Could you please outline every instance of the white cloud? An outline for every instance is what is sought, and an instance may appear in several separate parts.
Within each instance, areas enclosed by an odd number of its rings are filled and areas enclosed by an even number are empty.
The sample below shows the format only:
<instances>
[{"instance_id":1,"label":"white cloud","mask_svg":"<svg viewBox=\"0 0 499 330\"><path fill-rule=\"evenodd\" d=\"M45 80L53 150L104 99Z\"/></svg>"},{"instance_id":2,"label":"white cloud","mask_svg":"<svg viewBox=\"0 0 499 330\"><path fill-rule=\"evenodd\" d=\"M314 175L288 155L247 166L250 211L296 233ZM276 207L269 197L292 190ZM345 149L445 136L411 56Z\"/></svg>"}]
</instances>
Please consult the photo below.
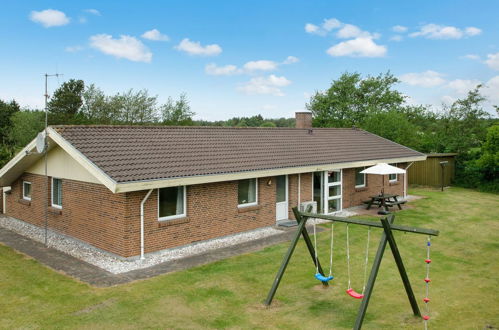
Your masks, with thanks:
<instances>
[{"instance_id":1,"label":"white cloud","mask_svg":"<svg viewBox=\"0 0 499 330\"><path fill-rule=\"evenodd\" d=\"M291 64L299 62L299 59L297 57L293 56L289 56L281 63L284 64Z\"/></svg>"},{"instance_id":2,"label":"white cloud","mask_svg":"<svg viewBox=\"0 0 499 330\"><path fill-rule=\"evenodd\" d=\"M474 27L467 27L465 30L465 34L469 36L475 36L481 34L482 30L478 28Z\"/></svg>"},{"instance_id":3,"label":"white cloud","mask_svg":"<svg viewBox=\"0 0 499 330\"><path fill-rule=\"evenodd\" d=\"M232 65L218 66L213 63L211 63L205 66L205 72L210 75L216 75L218 76L223 75L227 76L234 75L242 73L242 70L237 67L238 66Z\"/></svg>"},{"instance_id":4,"label":"white cloud","mask_svg":"<svg viewBox=\"0 0 499 330\"><path fill-rule=\"evenodd\" d=\"M30 15L30 19L34 22L41 24L45 27L62 26L67 24L70 22L70 18L66 16L64 12L57 10L49 9L39 11L31 11Z\"/></svg>"},{"instance_id":5,"label":"white cloud","mask_svg":"<svg viewBox=\"0 0 499 330\"><path fill-rule=\"evenodd\" d=\"M489 102L496 105L499 104L499 76L495 76L486 82L484 85L483 94L488 98Z\"/></svg>"},{"instance_id":6,"label":"white cloud","mask_svg":"<svg viewBox=\"0 0 499 330\"><path fill-rule=\"evenodd\" d=\"M184 38L175 48L180 51L186 52L190 55L207 56L216 56L222 53L222 48L217 44L212 44L204 46L201 45L200 42L191 41L187 38Z\"/></svg>"},{"instance_id":7,"label":"white cloud","mask_svg":"<svg viewBox=\"0 0 499 330\"><path fill-rule=\"evenodd\" d=\"M323 23L319 26L311 23L307 23L305 26L305 30L307 33L320 35L323 36L327 34L327 32L332 31L330 30L336 29L342 26L342 23L338 20L334 18L330 18L332 19L324 19Z\"/></svg>"},{"instance_id":8,"label":"white cloud","mask_svg":"<svg viewBox=\"0 0 499 330\"><path fill-rule=\"evenodd\" d=\"M357 26L350 24L344 24L338 31L335 35L339 38L346 39L362 37L363 38L375 38L373 39L379 38L379 34L372 34L366 31L364 31Z\"/></svg>"},{"instance_id":9,"label":"white cloud","mask_svg":"<svg viewBox=\"0 0 499 330\"><path fill-rule=\"evenodd\" d=\"M169 39L169 37L167 35L163 34L158 30L157 29L153 29L143 33L141 36L142 38L154 41L168 41Z\"/></svg>"},{"instance_id":10,"label":"white cloud","mask_svg":"<svg viewBox=\"0 0 499 330\"><path fill-rule=\"evenodd\" d=\"M488 54L487 56L487 60L485 60L485 62L491 69L495 70L499 70L499 51L498 53L492 54Z\"/></svg>"},{"instance_id":11,"label":"white cloud","mask_svg":"<svg viewBox=\"0 0 499 330\"><path fill-rule=\"evenodd\" d=\"M473 80L456 79L451 81L446 85L449 89L453 89L456 93L461 95L465 95L471 90L481 83L479 80Z\"/></svg>"},{"instance_id":12,"label":"white cloud","mask_svg":"<svg viewBox=\"0 0 499 330\"><path fill-rule=\"evenodd\" d=\"M461 57L465 59L476 60L480 60L480 56L476 54L468 54Z\"/></svg>"},{"instance_id":13,"label":"white cloud","mask_svg":"<svg viewBox=\"0 0 499 330\"><path fill-rule=\"evenodd\" d=\"M81 17L78 18L78 22L83 24L84 23L88 22L87 21L86 17L81 16Z\"/></svg>"},{"instance_id":14,"label":"white cloud","mask_svg":"<svg viewBox=\"0 0 499 330\"><path fill-rule=\"evenodd\" d=\"M65 51L68 52L75 53L73 52L78 52L84 49L82 46L77 45L75 46L69 46L65 47Z\"/></svg>"},{"instance_id":15,"label":"white cloud","mask_svg":"<svg viewBox=\"0 0 499 330\"><path fill-rule=\"evenodd\" d=\"M410 34L411 37L423 37L429 39L460 39L466 36L476 36L482 32L479 28L473 27L467 27L463 30L459 28L452 26L447 26L435 24L426 24L421 27L420 31L416 32Z\"/></svg>"},{"instance_id":16,"label":"white cloud","mask_svg":"<svg viewBox=\"0 0 499 330\"><path fill-rule=\"evenodd\" d=\"M393 41L402 41L403 39L404 38L400 35L395 35L393 36L388 40Z\"/></svg>"},{"instance_id":17,"label":"white cloud","mask_svg":"<svg viewBox=\"0 0 499 330\"><path fill-rule=\"evenodd\" d=\"M396 25L392 27L392 31L396 32L397 33L403 33L407 32L408 28L404 26L398 25Z\"/></svg>"},{"instance_id":18,"label":"white cloud","mask_svg":"<svg viewBox=\"0 0 499 330\"><path fill-rule=\"evenodd\" d=\"M288 56L285 60L279 63L274 61L266 60L262 60L250 61L246 63L240 69L235 65L218 66L214 63L211 63L205 66L205 72L210 75L233 75L246 73L247 74L252 74L259 71L273 71L277 69L281 65L287 65L299 62L298 58L294 56Z\"/></svg>"},{"instance_id":19,"label":"white cloud","mask_svg":"<svg viewBox=\"0 0 499 330\"><path fill-rule=\"evenodd\" d=\"M289 85L292 82L283 76L279 77L272 74L266 77L257 77L253 78L248 82L238 87L239 91L249 95L260 94L268 94L276 96L284 96L284 94L281 89L281 88Z\"/></svg>"},{"instance_id":20,"label":"white cloud","mask_svg":"<svg viewBox=\"0 0 499 330\"><path fill-rule=\"evenodd\" d=\"M308 33L314 34L318 34L320 30L319 26L309 23L308 22L305 26L305 31Z\"/></svg>"},{"instance_id":21,"label":"white cloud","mask_svg":"<svg viewBox=\"0 0 499 330\"><path fill-rule=\"evenodd\" d=\"M277 69L278 65L276 62L267 60L259 60L257 61L250 61L244 64L243 68L248 72L259 71L272 71Z\"/></svg>"},{"instance_id":22,"label":"white cloud","mask_svg":"<svg viewBox=\"0 0 499 330\"><path fill-rule=\"evenodd\" d=\"M327 31L330 31L337 28L341 27L342 23L338 20L334 18L330 18L332 19L325 19L322 25L322 28Z\"/></svg>"},{"instance_id":23,"label":"white cloud","mask_svg":"<svg viewBox=\"0 0 499 330\"><path fill-rule=\"evenodd\" d=\"M443 74L433 71L429 70L421 73L410 73L404 74L399 77L401 81L409 85L415 86L426 87L433 87L441 85L445 83L445 79L442 78Z\"/></svg>"},{"instance_id":24,"label":"white cloud","mask_svg":"<svg viewBox=\"0 0 499 330\"><path fill-rule=\"evenodd\" d=\"M90 36L90 43L92 47L97 49L106 54L114 56L118 58L124 58L132 61L143 62L150 62L152 58L152 54L146 46L139 40L134 37L126 35L121 35L119 39L113 39L112 35L104 34Z\"/></svg>"},{"instance_id":25,"label":"white cloud","mask_svg":"<svg viewBox=\"0 0 499 330\"><path fill-rule=\"evenodd\" d=\"M444 104L449 106L453 104L456 100L456 98L448 95L445 95L441 97L441 102L444 103Z\"/></svg>"},{"instance_id":26,"label":"white cloud","mask_svg":"<svg viewBox=\"0 0 499 330\"><path fill-rule=\"evenodd\" d=\"M97 16L101 16L101 13L96 9L86 9L83 11Z\"/></svg>"},{"instance_id":27,"label":"white cloud","mask_svg":"<svg viewBox=\"0 0 499 330\"><path fill-rule=\"evenodd\" d=\"M387 50L386 46L376 44L371 38L363 37L359 37L354 39L342 42L339 43L329 48L326 52L330 55L336 57L340 56L361 57L382 57L386 55Z\"/></svg>"}]
</instances>

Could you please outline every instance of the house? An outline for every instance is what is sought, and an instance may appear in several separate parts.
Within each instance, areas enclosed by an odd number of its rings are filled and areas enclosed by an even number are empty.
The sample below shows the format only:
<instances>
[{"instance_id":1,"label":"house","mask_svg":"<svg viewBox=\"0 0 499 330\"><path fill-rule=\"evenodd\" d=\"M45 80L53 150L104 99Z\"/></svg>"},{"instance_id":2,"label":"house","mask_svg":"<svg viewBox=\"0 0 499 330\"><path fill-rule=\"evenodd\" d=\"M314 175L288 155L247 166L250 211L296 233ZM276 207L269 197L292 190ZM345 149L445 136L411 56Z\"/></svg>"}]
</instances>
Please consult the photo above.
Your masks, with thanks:
<instances>
[{"instance_id":1,"label":"house","mask_svg":"<svg viewBox=\"0 0 499 330\"><path fill-rule=\"evenodd\" d=\"M130 126L54 126L48 128L47 167L44 155L37 153L34 140L0 170L0 185L3 189L3 212L8 216L42 227L46 221L49 228L73 237L121 257L130 257L210 239L274 225L280 220L293 218L291 208L304 202L316 201L320 213L334 213L359 204L371 195L379 193L382 181L380 176L359 174L362 169L380 162L391 163L403 168L415 161L424 160L426 156L409 148L356 128L311 128L311 113L297 113L297 128L160 127ZM404 175L392 175L386 185L385 192L406 195L406 179Z\"/></svg>"}]
</instances>

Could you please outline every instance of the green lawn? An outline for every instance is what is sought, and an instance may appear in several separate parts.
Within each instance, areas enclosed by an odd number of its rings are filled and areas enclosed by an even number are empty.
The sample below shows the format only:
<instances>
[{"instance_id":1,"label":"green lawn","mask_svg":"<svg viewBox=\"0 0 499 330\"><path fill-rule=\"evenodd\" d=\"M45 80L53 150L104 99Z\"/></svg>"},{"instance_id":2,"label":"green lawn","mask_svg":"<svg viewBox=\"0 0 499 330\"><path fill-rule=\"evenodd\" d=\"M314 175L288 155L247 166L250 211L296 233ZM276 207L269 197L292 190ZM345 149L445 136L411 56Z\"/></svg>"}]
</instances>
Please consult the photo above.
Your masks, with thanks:
<instances>
[{"instance_id":1,"label":"green lawn","mask_svg":"<svg viewBox=\"0 0 499 330\"><path fill-rule=\"evenodd\" d=\"M240 256L189 270L110 288L93 288L51 270L0 244L0 328L140 328L351 328L360 302L346 295L345 225L336 224L335 278L330 289L322 289L313 276L314 268L303 243L299 243L275 298L273 308L263 308L261 303L266 296L288 244L280 244L255 253ZM415 208L397 213L395 223L438 229L441 234L432 240L431 329L483 329L487 326L499 327L499 305L498 224L499 196L452 187L444 192L426 189L414 189L410 193L427 197L413 203ZM421 320L413 317L391 253L386 250L364 325L365 328L400 329L422 329ZM425 235L396 233L396 237L418 300L423 301L425 265ZM359 275L353 278L354 289L362 290L362 262L366 228L351 226L352 271ZM329 232L319 234L320 257L327 260ZM371 251L372 262L380 234L379 229L373 229Z\"/></svg>"}]
</instances>

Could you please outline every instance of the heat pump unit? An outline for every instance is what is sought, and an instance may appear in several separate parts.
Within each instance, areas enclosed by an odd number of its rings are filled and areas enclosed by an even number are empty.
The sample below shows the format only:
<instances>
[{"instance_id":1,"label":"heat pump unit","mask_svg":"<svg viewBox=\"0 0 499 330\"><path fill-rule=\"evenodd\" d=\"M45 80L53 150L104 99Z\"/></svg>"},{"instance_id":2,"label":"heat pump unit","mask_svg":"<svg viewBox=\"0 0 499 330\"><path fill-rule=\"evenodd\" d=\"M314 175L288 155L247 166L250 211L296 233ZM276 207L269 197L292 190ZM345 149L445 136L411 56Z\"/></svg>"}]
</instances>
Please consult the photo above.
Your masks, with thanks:
<instances>
[{"instance_id":1,"label":"heat pump unit","mask_svg":"<svg viewBox=\"0 0 499 330\"><path fill-rule=\"evenodd\" d=\"M301 212L305 212L307 208L311 205L312 207L311 213L317 213L317 202L313 201L306 201L308 202L304 202L300 203L299 209Z\"/></svg>"}]
</instances>

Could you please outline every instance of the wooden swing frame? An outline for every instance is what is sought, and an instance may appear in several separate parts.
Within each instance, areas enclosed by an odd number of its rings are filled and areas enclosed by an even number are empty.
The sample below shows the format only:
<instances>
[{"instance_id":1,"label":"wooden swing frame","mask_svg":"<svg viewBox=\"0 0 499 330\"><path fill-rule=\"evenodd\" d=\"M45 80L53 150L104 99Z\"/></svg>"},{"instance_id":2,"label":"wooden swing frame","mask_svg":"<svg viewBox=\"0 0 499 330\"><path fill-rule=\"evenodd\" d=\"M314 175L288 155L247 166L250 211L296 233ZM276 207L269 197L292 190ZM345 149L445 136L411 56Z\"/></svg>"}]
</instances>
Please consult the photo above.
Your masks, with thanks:
<instances>
[{"instance_id":1,"label":"wooden swing frame","mask_svg":"<svg viewBox=\"0 0 499 330\"><path fill-rule=\"evenodd\" d=\"M265 305L270 306L299 239L302 236L312 259L320 274L324 275L322 267L318 258L316 263L314 247L306 228L307 219L311 218L380 228L383 228L384 231L380 239L377 251L366 286L364 296L361 303L353 329L360 329L362 325L380 266L387 243L389 244L408 297L414 316L422 317L420 311L399 251L393 234L391 230L435 236L439 235L438 230L420 228L393 224L395 217L392 213L386 218L381 218L380 223L358 219L337 217L327 215L310 213L311 207L309 206L305 212L300 212L295 206L292 210L298 223L298 228L285 255L269 292L265 301ZM322 282L323 286L328 286L328 282Z\"/></svg>"}]
</instances>

